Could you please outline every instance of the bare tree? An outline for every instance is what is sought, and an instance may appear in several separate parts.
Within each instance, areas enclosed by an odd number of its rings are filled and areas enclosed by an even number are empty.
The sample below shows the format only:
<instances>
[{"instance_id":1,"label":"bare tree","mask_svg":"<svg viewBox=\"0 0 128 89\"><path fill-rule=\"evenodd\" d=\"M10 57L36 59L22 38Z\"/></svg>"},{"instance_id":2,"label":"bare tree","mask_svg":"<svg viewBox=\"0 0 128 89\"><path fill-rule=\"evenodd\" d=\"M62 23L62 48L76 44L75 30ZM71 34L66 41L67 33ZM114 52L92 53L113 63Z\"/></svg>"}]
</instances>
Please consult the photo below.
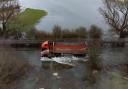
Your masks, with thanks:
<instances>
[{"instance_id":1,"label":"bare tree","mask_svg":"<svg viewBox=\"0 0 128 89\"><path fill-rule=\"evenodd\" d=\"M8 29L7 28L8 22L14 17L15 17L20 10L20 7L17 0L0 0L0 18L1 30L1 34L4 35L5 35Z\"/></svg>"},{"instance_id":2,"label":"bare tree","mask_svg":"<svg viewBox=\"0 0 128 89\"><path fill-rule=\"evenodd\" d=\"M100 8L100 12L103 16L106 21L112 28L113 29L119 33L120 34L120 38L124 38L127 34L128 36L128 0L103 0L104 6L105 7Z\"/></svg>"},{"instance_id":3,"label":"bare tree","mask_svg":"<svg viewBox=\"0 0 128 89\"><path fill-rule=\"evenodd\" d=\"M100 39L102 36L102 29L95 25L91 25L90 30L89 28L88 34L90 39Z\"/></svg>"},{"instance_id":4,"label":"bare tree","mask_svg":"<svg viewBox=\"0 0 128 89\"><path fill-rule=\"evenodd\" d=\"M53 29L52 33L55 39L59 39L62 38L62 30L60 26L56 25L55 25Z\"/></svg>"},{"instance_id":5,"label":"bare tree","mask_svg":"<svg viewBox=\"0 0 128 89\"><path fill-rule=\"evenodd\" d=\"M87 37L87 31L85 27L80 27L76 29L76 33L80 36L78 37L85 38Z\"/></svg>"}]
</instances>

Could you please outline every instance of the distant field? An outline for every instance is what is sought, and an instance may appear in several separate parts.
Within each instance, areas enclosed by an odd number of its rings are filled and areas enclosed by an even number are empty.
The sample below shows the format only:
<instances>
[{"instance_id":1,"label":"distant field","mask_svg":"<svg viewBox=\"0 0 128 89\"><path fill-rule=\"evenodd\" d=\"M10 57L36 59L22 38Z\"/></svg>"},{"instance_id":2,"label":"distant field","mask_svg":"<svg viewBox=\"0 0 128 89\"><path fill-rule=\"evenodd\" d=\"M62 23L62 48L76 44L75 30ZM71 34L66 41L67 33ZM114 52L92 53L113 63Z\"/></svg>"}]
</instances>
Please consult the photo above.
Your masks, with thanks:
<instances>
[{"instance_id":1,"label":"distant field","mask_svg":"<svg viewBox=\"0 0 128 89\"><path fill-rule=\"evenodd\" d=\"M28 8L26 10L22 12L19 16L19 20L22 21L20 22L27 26L31 26L34 25L39 22L42 17L47 15L47 12L43 10L34 9Z\"/></svg>"}]
</instances>

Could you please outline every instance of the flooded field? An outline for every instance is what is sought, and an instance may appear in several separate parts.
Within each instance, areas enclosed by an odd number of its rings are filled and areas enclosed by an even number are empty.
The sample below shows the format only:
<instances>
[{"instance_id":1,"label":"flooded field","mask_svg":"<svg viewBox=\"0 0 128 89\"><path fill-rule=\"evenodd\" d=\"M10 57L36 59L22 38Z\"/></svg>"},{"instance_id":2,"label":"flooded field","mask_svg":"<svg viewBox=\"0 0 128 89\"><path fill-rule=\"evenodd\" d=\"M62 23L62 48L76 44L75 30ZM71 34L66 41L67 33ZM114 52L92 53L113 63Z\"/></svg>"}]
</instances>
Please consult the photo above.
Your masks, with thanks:
<instances>
[{"instance_id":1,"label":"flooded field","mask_svg":"<svg viewBox=\"0 0 128 89\"><path fill-rule=\"evenodd\" d=\"M19 55L27 59L33 66L33 70L29 73L27 78L23 80L24 84L22 85L23 87L23 89L128 89L128 80L125 78L123 78L120 69L115 65L118 65L126 63L128 59L127 60L126 54L126 50L121 48L105 48L104 50L103 48L101 55L100 53L101 62L103 65L103 71L102 71L99 73L98 74L99 77L95 84L91 85L86 82L88 81L83 81L84 76L89 72L85 71L87 70L86 66L86 62L87 58L66 57L54 58L53 59L53 60L58 61L62 63L69 63L73 65L73 67L68 67L55 68L52 63L52 61L48 68L44 68L42 65L40 58L40 52L38 49L26 51L27 50L17 51L18 55ZM59 67L62 65L58 66Z\"/></svg>"}]
</instances>

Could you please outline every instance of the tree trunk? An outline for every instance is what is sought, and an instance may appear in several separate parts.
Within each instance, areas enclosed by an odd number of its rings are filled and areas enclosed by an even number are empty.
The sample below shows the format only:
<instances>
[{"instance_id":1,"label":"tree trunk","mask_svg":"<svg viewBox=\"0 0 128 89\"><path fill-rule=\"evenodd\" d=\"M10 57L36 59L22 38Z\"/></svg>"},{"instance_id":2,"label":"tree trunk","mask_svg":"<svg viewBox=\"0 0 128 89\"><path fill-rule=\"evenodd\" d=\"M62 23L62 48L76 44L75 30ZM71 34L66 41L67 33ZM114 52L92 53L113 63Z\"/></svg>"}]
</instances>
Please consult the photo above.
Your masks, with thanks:
<instances>
[{"instance_id":1,"label":"tree trunk","mask_svg":"<svg viewBox=\"0 0 128 89\"><path fill-rule=\"evenodd\" d=\"M122 31L120 33L120 40L119 45L120 47L124 47L125 45L125 44L124 40L126 36L126 32Z\"/></svg>"},{"instance_id":2,"label":"tree trunk","mask_svg":"<svg viewBox=\"0 0 128 89\"><path fill-rule=\"evenodd\" d=\"M6 32L7 28L6 27L6 23L2 23L2 28L3 26L2 31L2 37L5 38L6 38Z\"/></svg>"},{"instance_id":3,"label":"tree trunk","mask_svg":"<svg viewBox=\"0 0 128 89\"><path fill-rule=\"evenodd\" d=\"M2 28L0 26L0 38L2 35Z\"/></svg>"},{"instance_id":4,"label":"tree trunk","mask_svg":"<svg viewBox=\"0 0 128 89\"><path fill-rule=\"evenodd\" d=\"M126 32L122 31L120 33L120 38L125 38L126 36Z\"/></svg>"}]
</instances>

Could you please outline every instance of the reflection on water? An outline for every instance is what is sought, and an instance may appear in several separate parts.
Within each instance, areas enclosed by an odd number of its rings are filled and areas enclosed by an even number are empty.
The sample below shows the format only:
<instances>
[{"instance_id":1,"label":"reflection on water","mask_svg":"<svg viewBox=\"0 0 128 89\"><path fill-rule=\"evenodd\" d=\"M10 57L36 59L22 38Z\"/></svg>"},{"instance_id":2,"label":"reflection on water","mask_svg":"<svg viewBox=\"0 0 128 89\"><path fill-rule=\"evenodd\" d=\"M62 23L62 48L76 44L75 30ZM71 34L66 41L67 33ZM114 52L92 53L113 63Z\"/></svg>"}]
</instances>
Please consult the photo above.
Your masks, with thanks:
<instances>
[{"instance_id":1,"label":"reflection on water","mask_svg":"<svg viewBox=\"0 0 128 89\"><path fill-rule=\"evenodd\" d=\"M36 66L40 66L39 67L41 66L40 57L40 51L37 49L30 50L26 49L25 51L25 49L23 50L17 49L17 51L18 55L27 59L28 59L28 61L32 64Z\"/></svg>"},{"instance_id":2,"label":"reflection on water","mask_svg":"<svg viewBox=\"0 0 128 89\"><path fill-rule=\"evenodd\" d=\"M38 50L33 50L31 51L17 51L18 54L24 57L29 60L29 62L33 64L36 68L31 71L27 79L24 80L23 89L37 89L41 88L48 89L60 89L58 88L65 89L87 89L86 84L82 79L86 72L86 63L78 62L78 58L73 57L69 58L64 57L58 58L54 58L52 59L60 62L61 59L63 61L61 62L66 62L70 63L71 61L64 61L64 59L68 60L72 58L73 61L71 62L76 65L71 68L56 69L56 68L50 65L49 64L50 68L48 69L44 69L42 66L42 64L40 58L40 51ZM119 71L116 69L111 67L111 69L108 73L104 72L100 74L100 78L101 77L97 82L96 84L98 88L99 89L127 89L128 87L126 86L125 86L128 82L122 79ZM108 66L120 64L122 64L126 62L126 59L123 58L127 55L124 54L125 50L121 48L116 48L114 49L103 49L101 55L103 66L106 68ZM120 88L118 88L114 86L118 86L117 85L122 87ZM108 87L103 83L101 82L105 82L108 86ZM119 80L122 82L115 82ZM110 82L114 84L112 86L110 83ZM123 86L126 88L122 88ZM81 60L83 60L82 58ZM61 66L60 64L59 66Z\"/></svg>"}]
</instances>

